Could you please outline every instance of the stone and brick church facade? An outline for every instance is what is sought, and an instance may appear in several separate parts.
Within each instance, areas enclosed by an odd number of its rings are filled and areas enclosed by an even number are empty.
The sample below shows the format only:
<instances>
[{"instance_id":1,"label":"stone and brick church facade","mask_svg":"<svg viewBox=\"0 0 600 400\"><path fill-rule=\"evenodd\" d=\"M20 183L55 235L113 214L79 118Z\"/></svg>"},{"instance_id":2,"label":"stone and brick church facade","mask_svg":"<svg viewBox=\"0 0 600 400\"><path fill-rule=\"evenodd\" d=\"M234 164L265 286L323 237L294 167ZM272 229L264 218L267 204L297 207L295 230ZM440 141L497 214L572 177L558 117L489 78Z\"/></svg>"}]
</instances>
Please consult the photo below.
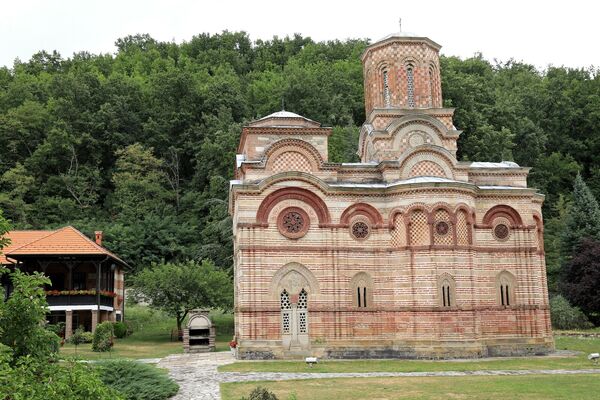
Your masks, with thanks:
<instances>
[{"instance_id":1,"label":"stone and brick church facade","mask_svg":"<svg viewBox=\"0 0 600 400\"><path fill-rule=\"evenodd\" d=\"M423 358L542 354L553 350L543 244L542 195L526 185L529 169L510 162L466 162L456 160L458 131L452 123L453 109L443 107L440 78L439 45L428 38L398 33L370 45L363 54L366 117L359 139L360 163L332 163L328 161L328 138L332 130L299 115L282 110L244 126L237 155L236 180L231 182L230 211L233 217L235 277L235 326L239 358L286 358L309 355L332 358L387 357Z\"/></svg>"}]
</instances>

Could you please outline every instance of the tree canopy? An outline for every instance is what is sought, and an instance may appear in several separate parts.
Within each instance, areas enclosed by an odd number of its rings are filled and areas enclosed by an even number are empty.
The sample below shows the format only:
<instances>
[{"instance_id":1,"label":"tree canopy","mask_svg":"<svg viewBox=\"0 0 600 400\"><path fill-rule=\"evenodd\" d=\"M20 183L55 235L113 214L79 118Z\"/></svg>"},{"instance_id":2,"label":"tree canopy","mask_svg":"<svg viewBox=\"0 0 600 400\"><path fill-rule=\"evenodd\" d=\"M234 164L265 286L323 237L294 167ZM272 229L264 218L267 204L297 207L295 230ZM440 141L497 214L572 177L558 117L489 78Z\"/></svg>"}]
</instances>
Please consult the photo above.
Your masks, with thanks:
<instances>
[{"instance_id":1,"label":"tree canopy","mask_svg":"<svg viewBox=\"0 0 600 400\"><path fill-rule=\"evenodd\" d=\"M231 280L226 272L215 267L212 262L206 261L199 263L192 261L187 262L156 264L139 272L135 278L134 285L137 294L148 300L151 306L162 310L176 318L178 330L182 330L182 324L189 311L196 308L215 308L230 309L233 303L232 299L233 293Z\"/></svg>"},{"instance_id":2,"label":"tree canopy","mask_svg":"<svg viewBox=\"0 0 600 400\"><path fill-rule=\"evenodd\" d=\"M215 35L199 34L184 43L162 42L143 34L117 39L115 54L93 54L83 51L66 58L56 52L40 51L27 61L16 61L11 68L0 68L0 206L16 228L50 228L70 224L91 235L95 229L105 231L105 245L123 257L136 273L154 263L209 259L226 271L232 267L231 221L227 213L228 180L233 177L234 155L243 123L281 109L282 99L286 109L333 127L329 152L331 162L355 162L358 131L365 118L360 55L369 41L361 39L320 42L301 36L252 41L245 32L224 32ZM532 169L529 183L547 195L544 207L547 237L556 238L552 220L560 217L559 198L570 201L573 178L580 172L597 198L600 194L600 73L594 68L549 67L544 70L513 60L492 63L479 55L468 59L441 57L442 85L446 107L455 107L455 126L464 131L459 140L459 159L487 161L513 160ZM556 267L555 256L548 268Z\"/></svg>"}]
</instances>

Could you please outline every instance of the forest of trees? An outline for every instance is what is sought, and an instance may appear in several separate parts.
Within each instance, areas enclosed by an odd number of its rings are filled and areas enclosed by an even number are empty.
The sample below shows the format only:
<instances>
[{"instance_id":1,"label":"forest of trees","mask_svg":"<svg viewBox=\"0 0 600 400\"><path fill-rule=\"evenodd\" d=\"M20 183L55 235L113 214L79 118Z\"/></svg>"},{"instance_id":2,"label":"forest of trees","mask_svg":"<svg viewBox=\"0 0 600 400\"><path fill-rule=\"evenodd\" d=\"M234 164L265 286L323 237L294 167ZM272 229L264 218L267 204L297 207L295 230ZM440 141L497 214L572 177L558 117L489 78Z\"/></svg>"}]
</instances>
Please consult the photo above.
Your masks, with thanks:
<instances>
[{"instance_id":1,"label":"forest of trees","mask_svg":"<svg viewBox=\"0 0 600 400\"><path fill-rule=\"evenodd\" d=\"M0 207L15 229L53 228L70 224L87 233L103 229L106 245L130 263L133 274L154 262L211 259L218 267L228 270L232 265L231 221L227 211L228 180L233 177L235 152L243 123L284 108L335 128L330 141L330 162L355 161L359 127L365 120L360 56L368 40L316 42L302 36L253 42L245 32L225 32L217 35L201 34L182 44L156 41L147 35L130 36L116 40L117 53L96 55L81 51L68 59L55 52L40 51L27 61L16 60L12 68L0 68ZM522 62L489 62L480 55L464 60L454 57L441 57L443 94L446 106L456 108L455 125L464 132L459 141L460 160L502 161L507 159L533 168L528 182L546 195L544 207L547 260L552 291L557 290L559 274L569 256L560 244L578 172L596 198L600 197L600 72L592 68L549 67L542 71Z\"/></svg>"}]
</instances>

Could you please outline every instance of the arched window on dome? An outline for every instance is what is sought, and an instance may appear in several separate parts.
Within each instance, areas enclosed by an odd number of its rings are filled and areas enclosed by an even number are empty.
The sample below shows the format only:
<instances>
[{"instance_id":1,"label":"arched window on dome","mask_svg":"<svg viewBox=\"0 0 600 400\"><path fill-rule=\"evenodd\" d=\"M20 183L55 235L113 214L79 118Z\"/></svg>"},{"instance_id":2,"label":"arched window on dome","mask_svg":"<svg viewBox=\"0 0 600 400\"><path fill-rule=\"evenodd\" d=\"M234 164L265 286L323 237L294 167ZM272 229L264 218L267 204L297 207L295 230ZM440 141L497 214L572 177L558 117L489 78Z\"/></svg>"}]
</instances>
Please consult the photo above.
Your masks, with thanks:
<instances>
[{"instance_id":1,"label":"arched window on dome","mask_svg":"<svg viewBox=\"0 0 600 400\"><path fill-rule=\"evenodd\" d=\"M389 78L387 69L382 70L383 78L383 94L385 108L390 106L390 95L389 82Z\"/></svg>"},{"instance_id":2,"label":"arched window on dome","mask_svg":"<svg viewBox=\"0 0 600 400\"><path fill-rule=\"evenodd\" d=\"M434 83L433 81L434 77L433 70L430 66L428 73L429 71L429 81L428 79L429 85L429 103L430 107L433 107L434 95Z\"/></svg>"},{"instance_id":3,"label":"arched window on dome","mask_svg":"<svg viewBox=\"0 0 600 400\"><path fill-rule=\"evenodd\" d=\"M407 99L408 107L410 108L414 108L415 106L414 93L414 68L412 64L408 64L406 68L407 80Z\"/></svg>"}]
</instances>

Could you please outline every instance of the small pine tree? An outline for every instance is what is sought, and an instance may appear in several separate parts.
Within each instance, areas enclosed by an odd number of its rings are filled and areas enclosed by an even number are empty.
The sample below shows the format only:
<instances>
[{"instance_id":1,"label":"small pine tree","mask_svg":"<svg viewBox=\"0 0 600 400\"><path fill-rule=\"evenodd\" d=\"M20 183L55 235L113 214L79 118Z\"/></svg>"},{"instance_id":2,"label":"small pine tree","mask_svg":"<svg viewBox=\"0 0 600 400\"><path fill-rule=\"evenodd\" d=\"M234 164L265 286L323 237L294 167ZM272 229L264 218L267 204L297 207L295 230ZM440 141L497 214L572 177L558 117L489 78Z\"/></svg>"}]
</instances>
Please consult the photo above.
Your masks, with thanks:
<instances>
[{"instance_id":1,"label":"small pine tree","mask_svg":"<svg viewBox=\"0 0 600 400\"><path fill-rule=\"evenodd\" d=\"M584 239L591 239L600 240L600 208L596 199L579 173L575 179L572 203L566 215L565 227L561 236L561 245L563 258L570 259L573 255L575 251Z\"/></svg>"}]
</instances>

